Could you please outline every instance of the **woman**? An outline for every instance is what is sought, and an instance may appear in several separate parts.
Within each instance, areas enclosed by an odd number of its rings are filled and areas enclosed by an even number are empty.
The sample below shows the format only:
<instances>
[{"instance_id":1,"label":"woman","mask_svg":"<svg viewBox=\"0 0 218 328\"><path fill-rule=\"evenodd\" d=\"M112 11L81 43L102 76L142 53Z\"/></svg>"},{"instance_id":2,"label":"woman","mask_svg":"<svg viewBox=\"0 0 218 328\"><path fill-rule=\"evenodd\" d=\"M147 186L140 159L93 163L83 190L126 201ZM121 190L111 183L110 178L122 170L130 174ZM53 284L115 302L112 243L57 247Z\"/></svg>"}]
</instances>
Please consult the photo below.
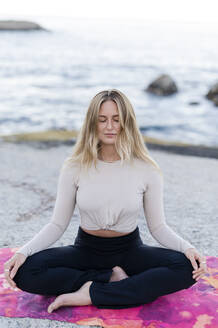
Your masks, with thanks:
<instances>
[{"instance_id":1,"label":"woman","mask_svg":"<svg viewBox=\"0 0 218 328\"><path fill-rule=\"evenodd\" d=\"M177 235L165 222L163 199L163 176L159 166L150 156L137 124L133 108L127 97L117 89L99 92L92 99L71 156L65 159L59 176L56 201L52 217L49 223L42 228L35 237L18 250L4 265L6 278L13 287L17 286L27 292L45 295L58 295L48 308L49 313L61 306L92 304L99 308L125 308L151 302L160 296L188 288L207 272L205 257L199 254L194 246ZM73 245L47 248L61 237L69 224L77 203L80 214L80 225ZM136 218L143 207L149 230L154 238L165 247L154 247L142 243Z\"/></svg>"}]
</instances>

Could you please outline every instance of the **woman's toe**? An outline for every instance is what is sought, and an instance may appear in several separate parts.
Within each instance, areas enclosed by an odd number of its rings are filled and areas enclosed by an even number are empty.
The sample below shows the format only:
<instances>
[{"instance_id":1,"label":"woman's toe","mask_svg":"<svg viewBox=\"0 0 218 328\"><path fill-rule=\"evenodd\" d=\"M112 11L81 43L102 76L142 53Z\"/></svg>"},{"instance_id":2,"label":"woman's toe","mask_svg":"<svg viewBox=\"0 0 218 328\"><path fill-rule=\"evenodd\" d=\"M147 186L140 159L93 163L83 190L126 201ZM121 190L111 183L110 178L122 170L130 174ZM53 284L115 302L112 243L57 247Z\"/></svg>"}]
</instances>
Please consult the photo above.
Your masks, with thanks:
<instances>
[{"instance_id":1,"label":"woman's toe","mask_svg":"<svg viewBox=\"0 0 218 328\"><path fill-rule=\"evenodd\" d=\"M48 306L48 312L50 313L54 310L55 310L61 306L62 304L63 306L63 302L59 296Z\"/></svg>"},{"instance_id":2,"label":"woman's toe","mask_svg":"<svg viewBox=\"0 0 218 328\"><path fill-rule=\"evenodd\" d=\"M54 309L54 303L51 303L48 307L47 311L48 313L52 313L52 312Z\"/></svg>"}]
</instances>

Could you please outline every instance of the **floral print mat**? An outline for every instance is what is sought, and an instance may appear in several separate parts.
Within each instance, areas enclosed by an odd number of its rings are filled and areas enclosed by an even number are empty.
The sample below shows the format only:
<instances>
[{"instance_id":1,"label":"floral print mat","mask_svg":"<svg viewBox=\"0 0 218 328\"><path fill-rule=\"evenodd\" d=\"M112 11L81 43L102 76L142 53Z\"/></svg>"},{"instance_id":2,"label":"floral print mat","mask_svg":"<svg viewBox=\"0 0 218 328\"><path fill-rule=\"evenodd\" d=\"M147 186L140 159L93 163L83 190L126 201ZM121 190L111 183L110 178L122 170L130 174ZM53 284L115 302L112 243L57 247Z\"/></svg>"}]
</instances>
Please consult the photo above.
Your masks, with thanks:
<instances>
[{"instance_id":1,"label":"floral print mat","mask_svg":"<svg viewBox=\"0 0 218 328\"><path fill-rule=\"evenodd\" d=\"M184 289L174 293L162 296L150 303L131 308L123 309L99 309L93 305L83 306L67 306L61 307L50 314L47 311L48 306L55 298L55 296L47 296L28 293L19 289L13 290L8 283L4 276L3 265L14 253L19 248L0 248L0 315L7 317L23 317L47 319L69 322L79 325L98 325L107 328L171 328L175 327L180 328L218 328L218 257L206 256L207 264L209 273L207 274L188 289Z\"/></svg>"}]
</instances>

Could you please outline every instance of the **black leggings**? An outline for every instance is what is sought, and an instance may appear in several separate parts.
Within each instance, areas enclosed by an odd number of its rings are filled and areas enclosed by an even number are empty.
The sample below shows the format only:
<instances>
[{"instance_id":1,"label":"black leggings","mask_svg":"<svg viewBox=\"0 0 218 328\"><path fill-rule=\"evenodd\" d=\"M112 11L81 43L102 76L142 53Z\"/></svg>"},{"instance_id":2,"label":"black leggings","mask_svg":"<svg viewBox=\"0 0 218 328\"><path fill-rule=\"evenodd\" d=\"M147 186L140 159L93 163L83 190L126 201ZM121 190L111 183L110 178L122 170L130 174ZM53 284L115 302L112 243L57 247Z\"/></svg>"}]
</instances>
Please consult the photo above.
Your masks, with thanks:
<instances>
[{"instance_id":1,"label":"black leggings","mask_svg":"<svg viewBox=\"0 0 218 328\"><path fill-rule=\"evenodd\" d=\"M38 252L28 257L21 267L17 271L14 280L20 289L31 293L45 295L58 295L73 292L77 290L87 281L93 281L89 290L92 304L99 308L128 308L151 302L160 296L176 292L177 291L188 288L196 282L192 275L193 268L189 259L181 252L175 250L143 244L140 235L138 225L135 230L127 235L115 237L104 237L94 236L87 233L79 227L77 235L73 245L49 248ZM112 272L113 266L119 266L123 268L129 277L119 281L109 282Z\"/></svg>"}]
</instances>

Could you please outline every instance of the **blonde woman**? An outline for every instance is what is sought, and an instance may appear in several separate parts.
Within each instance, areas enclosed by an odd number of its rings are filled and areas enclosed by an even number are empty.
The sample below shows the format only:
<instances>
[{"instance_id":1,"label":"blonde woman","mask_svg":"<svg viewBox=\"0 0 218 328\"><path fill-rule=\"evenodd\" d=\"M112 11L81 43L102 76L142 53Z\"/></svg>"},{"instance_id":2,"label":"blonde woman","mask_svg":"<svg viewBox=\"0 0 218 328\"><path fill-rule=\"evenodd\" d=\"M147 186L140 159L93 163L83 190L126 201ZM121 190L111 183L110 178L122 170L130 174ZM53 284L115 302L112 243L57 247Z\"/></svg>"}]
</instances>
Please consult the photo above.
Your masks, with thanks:
<instances>
[{"instance_id":1,"label":"blonde woman","mask_svg":"<svg viewBox=\"0 0 218 328\"><path fill-rule=\"evenodd\" d=\"M127 97L117 89L98 92L91 101L84 121L71 155L65 159L60 171L55 206L51 220L4 265L6 278L12 286L31 293L57 296L47 309L49 313L62 306L85 305L92 304L99 308L128 308L151 302L160 296L188 288L207 272L205 257L198 253L194 246L176 234L165 222L163 199L163 175L158 164L151 157L138 127L133 107ZM61 237L69 225L76 203L80 213L80 223L74 244L65 246L48 248ZM146 246L142 241L137 223L138 216L142 205L150 233L163 247Z\"/></svg>"}]
</instances>

